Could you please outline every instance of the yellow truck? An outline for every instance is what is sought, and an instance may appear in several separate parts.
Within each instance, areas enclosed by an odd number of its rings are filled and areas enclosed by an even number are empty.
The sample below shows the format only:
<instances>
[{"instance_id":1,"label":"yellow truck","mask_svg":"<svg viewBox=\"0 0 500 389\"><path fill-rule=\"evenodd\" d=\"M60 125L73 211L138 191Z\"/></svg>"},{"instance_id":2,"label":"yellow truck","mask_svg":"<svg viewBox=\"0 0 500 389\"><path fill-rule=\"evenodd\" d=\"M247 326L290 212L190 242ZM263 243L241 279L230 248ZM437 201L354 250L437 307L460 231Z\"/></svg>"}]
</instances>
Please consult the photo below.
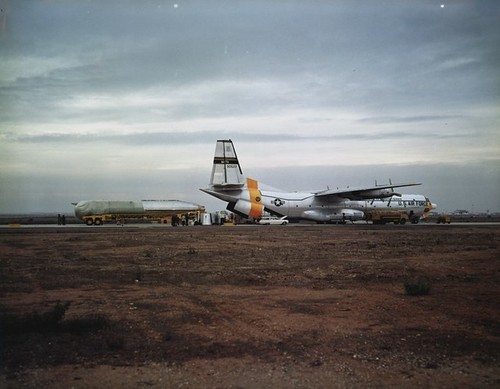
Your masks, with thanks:
<instances>
[{"instance_id":1,"label":"yellow truck","mask_svg":"<svg viewBox=\"0 0 500 389\"><path fill-rule=\"evenodd\" d=\"M389 223L400 224L404 224L410 220L409 215L405 212L400 211L384 210L378 211L371 211L366 214L366 220L371 221L375 224L384 224Z\"/></svg>"}]
</instances>

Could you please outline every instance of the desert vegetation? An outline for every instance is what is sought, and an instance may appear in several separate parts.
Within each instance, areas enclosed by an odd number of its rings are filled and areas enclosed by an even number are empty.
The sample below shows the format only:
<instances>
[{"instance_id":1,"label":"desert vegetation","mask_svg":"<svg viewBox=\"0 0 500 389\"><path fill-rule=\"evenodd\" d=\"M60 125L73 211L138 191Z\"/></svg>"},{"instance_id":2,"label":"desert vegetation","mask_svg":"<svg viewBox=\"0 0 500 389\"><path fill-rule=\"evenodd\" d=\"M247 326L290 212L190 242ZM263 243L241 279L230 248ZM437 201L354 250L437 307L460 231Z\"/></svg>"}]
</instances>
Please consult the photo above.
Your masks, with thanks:
<instances>
[{"instance_id":1,"label":"desert vegetation","mask_svg":"<svg viewBox=\"0 0 500 389\"><path fill-rule=\"evenodd\" d=\"M495 387L499 384L500 314L498 307L500 266L499 229L495 227L380 226L355 226L220 227L135 229L131 227L98 230L94 228L0 232L0 296L3 343L3 383L9 386L47 386L54 377L67 386L92 386L96 377L112 386L148 382L148 386L164 387L166 382L176 386L189 379L193 387L244 385L255 381L266 387L277 381L288 387L309 385L326 386L333 378L340 386L401 385L416 386L439 382L459 386Z\"/></svg>"}]
</instances>

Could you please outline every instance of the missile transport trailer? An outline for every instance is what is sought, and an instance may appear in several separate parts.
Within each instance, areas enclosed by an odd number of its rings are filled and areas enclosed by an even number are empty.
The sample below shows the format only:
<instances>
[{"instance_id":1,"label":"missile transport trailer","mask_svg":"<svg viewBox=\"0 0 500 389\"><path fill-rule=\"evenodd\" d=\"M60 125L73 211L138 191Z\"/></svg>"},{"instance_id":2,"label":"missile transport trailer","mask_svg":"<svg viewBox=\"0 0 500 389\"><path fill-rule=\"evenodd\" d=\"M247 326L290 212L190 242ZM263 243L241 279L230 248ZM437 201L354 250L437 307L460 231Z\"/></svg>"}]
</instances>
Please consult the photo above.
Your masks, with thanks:
<instances>
[{"instance_id":1,"label":"missile transport trailer","mask_svg":"<svg viewBox=\"0 0 500 389\"><path fill-rule=\"evenodd\" d=\"M177 200L152 200L130 201L87 200L78 202L75 206L75 215L82 220L88 225L101 225L106 221L123 222L131 220L136 221L149 221L175 225L182 224L186 225L191 224L199 224L201 220L201 214L205 212L204 206L193 203Z\"/></svg>"}]
</instances>

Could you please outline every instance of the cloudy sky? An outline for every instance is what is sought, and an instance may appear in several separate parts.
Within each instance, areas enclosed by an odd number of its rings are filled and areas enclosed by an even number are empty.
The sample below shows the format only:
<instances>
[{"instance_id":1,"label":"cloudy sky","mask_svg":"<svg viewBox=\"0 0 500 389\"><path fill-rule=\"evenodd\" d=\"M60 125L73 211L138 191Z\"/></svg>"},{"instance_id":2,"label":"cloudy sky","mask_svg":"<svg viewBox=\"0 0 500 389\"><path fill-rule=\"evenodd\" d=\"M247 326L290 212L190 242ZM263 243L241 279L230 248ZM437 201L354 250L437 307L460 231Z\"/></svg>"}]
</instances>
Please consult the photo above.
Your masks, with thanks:
<instances>
[{"instance_id":1,"label":"cloudy sky","mask_svg":"<svg viewBox=\"0 0 500 389\"><path fill-rule=\"evenodd\" d=\"M294 1L32 0L0 0L0 213L39 212L72 212L71 202L86 199L182 199L206 205L210 209L223 209L225 204L197 190L208 185L216 139L232 138L245 174L289 191L388 182L423 182L422 186L404 191L428 195L443 210L500 211L500 3L496 0L413 1L397 0Z\"/></svg>"}]
</instances>

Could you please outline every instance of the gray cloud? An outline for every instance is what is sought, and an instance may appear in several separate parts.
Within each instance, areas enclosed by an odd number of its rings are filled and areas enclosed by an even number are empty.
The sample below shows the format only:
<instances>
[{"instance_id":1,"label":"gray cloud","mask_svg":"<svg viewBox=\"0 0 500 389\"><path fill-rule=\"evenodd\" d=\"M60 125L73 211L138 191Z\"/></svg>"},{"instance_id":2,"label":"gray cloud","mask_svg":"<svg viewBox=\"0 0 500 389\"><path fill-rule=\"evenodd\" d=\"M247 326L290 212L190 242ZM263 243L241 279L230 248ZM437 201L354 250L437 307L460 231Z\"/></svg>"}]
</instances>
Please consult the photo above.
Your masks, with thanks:
<instances>
[{"instance_id":1,"label":"gray cloud","mask_svg":"<svg viewBox=\"0 0 500 389\"><path fill-rule=\"evenodd\" d=\"M43 144L56 144L87 145L95 143L106 143L118 145L140 145L145 146L162 144L166 146L176 145L202 144L211 147L216 139L230 139L233 135L237 135L238 143L242 146L249 142L253 142L257 139L263 143L269 142L273 143L315 141L321 142L326 141L340 141L344 140L359 141L368 141L372 140L383 141L398 140L427 139L431 134L427 133L419 133L401 131L346 134L334 134L327 136L314 135L274 134L258 133L248 134L244 133L236 134L230 131L184 133L156 132L121 134L101 134L57 133L25 135L18 135L14 133L6 133L1 136L4 141L10 143ZM472 135L468 133L432 134L433 138L446 139L468 138Z\"/></svg>"},{"instance_id":2,"label":"gray cloud","mask_svg":"<svg viewBox=\"0 0 500 389\"><path fill-rule=\"evenodd\" d=\"M463 115L421 115L423 116L393 117L377 117L363 118L358 121L364 123L412 123L427 122L438 121L445 122L450 120L459 119L463 118Z\"/></svg>"},{"instance_id":3,"label":"gray cloud","mask_svg":"<svg viewBox=\"0 0 500 389\"><path fill-rule=\"evenodd\" d=\"M276 2L260 1L179 1L177 8L165 1L89 1L83 2L39 1L11 1L1 19L0 52L0 173L13 171L29 178L36 165L55 166L68 164L67 155L77 150L89 149L82 158L90 159L95 145L96 161L108 150L119 150L119 156L112 156L124 170L133 170L137 146L146 153L162 144L171 153L174 147L211 151L216 138L232 138L240 143L268 151L271 143L274 154L290 153L288 165L311 164L310 156L304 156L304 150L322 149L321 159L328 157L329 148L345 165L351 165L350 155L362 154L372 159L377 149L397 166L403 157L435 164L436 168L449 169L440 159L488 162L500 151L497 124L499 120L500 82L498 75L500 52L499 2L486 0L445 3L444 9L434 1L405 2L339 1ZM498 184L498 171L489 169L483 179ZM70 164L75 171L85 170L87 166L77 158ZM99 194L100 188L90 181L86 184ZM402 150L390 157L388 149ZM16 187L15 177L11 177L11 187ZM170 168L183 170L172 162Z\"/></svg>"}]
</instances>

